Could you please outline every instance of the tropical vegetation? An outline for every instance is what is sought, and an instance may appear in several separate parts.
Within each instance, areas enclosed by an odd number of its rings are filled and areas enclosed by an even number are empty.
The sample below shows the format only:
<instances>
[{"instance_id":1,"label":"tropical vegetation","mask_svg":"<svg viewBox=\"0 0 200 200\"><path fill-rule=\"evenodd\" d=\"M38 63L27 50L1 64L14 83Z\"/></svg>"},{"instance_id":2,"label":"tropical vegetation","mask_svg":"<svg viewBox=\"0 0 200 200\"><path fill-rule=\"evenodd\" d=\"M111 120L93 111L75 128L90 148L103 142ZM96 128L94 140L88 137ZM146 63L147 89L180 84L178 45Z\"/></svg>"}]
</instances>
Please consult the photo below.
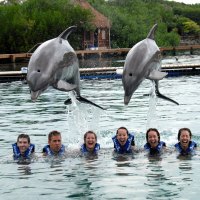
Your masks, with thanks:
<instances>
[{"instance_id":1,"label":"tropical vegetation","mask_svg":"<svg viewBox=\"0 0 200 200\"><path fill-rule=\"evenodd\" d=\"M175 46L179 45L181 36L187 36L200 37L200 4L194 5L189 5L161 0L112 0L108 1L102 0L87 0L91 5L100 12L109 18L112 24L110 34L112 48L119 48L130 47L141 39L145 38L150 28L156 23L158 24L158 29L156 33L156 40L159 46ZM36 44L58 36L63 30L72 25L77 25L78 28L76 34L71 34L69 39L71 44L76 50L81 48L82 30L94 30L95 28L92 24L92 20L93 16L91 12L82 8L79 6L74 4L72 0L6 0L0 3L0 53L7 53L26 52Z\"/></svg>"}]
</instances>

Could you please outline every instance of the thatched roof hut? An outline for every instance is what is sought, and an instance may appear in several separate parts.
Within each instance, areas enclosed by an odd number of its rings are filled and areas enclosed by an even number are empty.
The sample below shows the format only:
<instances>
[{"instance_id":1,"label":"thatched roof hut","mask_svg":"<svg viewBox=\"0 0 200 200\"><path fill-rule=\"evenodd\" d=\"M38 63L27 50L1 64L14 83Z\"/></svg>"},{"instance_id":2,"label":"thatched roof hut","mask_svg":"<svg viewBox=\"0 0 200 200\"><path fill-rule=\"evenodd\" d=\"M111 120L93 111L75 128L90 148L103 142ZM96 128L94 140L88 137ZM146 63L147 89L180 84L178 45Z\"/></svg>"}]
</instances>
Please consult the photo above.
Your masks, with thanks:
<instances>
[{"instance_id":1,"label":"thatched roof hut","mask_svg":"<svg viewBox=\"0 0 200 200\"><path fill-rule=\"evenodd\" d=\"M95 32L90 32L84 31L83 42L83 46L84 50L86 48L110 48L110 31L111 23L109 19L102 14L96 10L85 0L74 0L75 3L78 4L85 9L90 9L94 16L93 23L94 24L96 28Z\"/></svg>"},{"instance_id":2,"label":"thatched roof hut","mask_svg":"<svg viewBox=\"0 0 200 200\"><path fill-rule=\"evenodd\" d=\"M98 28L110 28L111 26L110 20L102 14L96 10L85 0L76 0L74 1L82 7L86 9L87 9L91 10L93 14L95 17L93 21L93 24Z\"/></svg>"}]
</instances>

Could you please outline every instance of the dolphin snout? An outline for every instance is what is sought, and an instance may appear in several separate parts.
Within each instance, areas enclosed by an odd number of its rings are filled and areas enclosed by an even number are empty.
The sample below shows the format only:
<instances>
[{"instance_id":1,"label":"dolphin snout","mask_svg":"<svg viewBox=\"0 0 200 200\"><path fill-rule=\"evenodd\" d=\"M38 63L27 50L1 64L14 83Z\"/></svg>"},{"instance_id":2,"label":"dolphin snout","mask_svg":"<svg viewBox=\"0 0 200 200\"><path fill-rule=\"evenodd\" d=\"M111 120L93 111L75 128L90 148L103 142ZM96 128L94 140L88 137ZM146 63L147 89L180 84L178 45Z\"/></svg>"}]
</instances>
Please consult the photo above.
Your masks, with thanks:
<instances>
[{"instance_id":1,"label":"dolphin snout","mask_svg":"<svg viewBox=\"0 0 200 200\"><path fill-rule=\"evenodd\" d=\"M127 105L129 104L131 97L132 96L124 96L124 104Z\"/></svg>"},{"instance_id":2,"label":"dolphin snout","mask_svg":"<svg viewBox=\"0 0 200 200\"><path fill-rule=\"evenodd\" d=\"M36 101L38 97L41 93L41 91L36 91L38 92L31 91L31 98L32 102L36 102Z\"/></svg>"}]
</instances>

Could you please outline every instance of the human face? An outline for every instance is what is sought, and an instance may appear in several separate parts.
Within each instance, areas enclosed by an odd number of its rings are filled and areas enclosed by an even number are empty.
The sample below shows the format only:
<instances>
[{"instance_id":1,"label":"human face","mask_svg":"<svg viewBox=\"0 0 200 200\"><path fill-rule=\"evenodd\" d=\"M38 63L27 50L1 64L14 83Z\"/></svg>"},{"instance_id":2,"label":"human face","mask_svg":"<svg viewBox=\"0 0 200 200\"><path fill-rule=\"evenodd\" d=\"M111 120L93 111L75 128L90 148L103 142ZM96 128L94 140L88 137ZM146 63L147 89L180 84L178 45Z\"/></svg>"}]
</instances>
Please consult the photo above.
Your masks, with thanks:
<instances>
[{"instance_id":1,"label":"human face","mask_svg":"<svg viewBox=\"0 0 200 200\"><path fill-rule=\"evenodd\" d=\"M50 148L53 152L58 153L61 148L62 145L61 140L61 136L59 135L55 135L57 136L52 136L50 140L48 141Z\"/></svg>"},{"instance_id":2,"label":"human face","mask_svg":"<svg viewBox=\"0 0 200 200\"><path fill-rule=\"evenodd\" d=\"M179 139L181 146L183 149L187 149L189 145L190 139L191 141L190 134L187 130L183 130L180 135L180 139Z\"/></svg>"},{"instance_id":3,"label":"human face","mask_svg":"<svg viewBox=\"0 0 200 200\"><path fill-rule=\"evenodd\" d=\"M117 133L117 139L121 146L124 146L128 138L128 135L126 130L124 129L119 129Z\"/></svg>"},{"instance_id":4,"label":"human face","mask_svg":"<svg viewBox=\"0 0 200 200\"><path fill-rule=\"evenodd\" d=\"M30 145L28 142L28 139L26 138L19 138L17 142L17 147L18 145L21 154L24 154L26 150L27 150Z\"/></svg>"},{"instance_id":5,"label":"human face","mask_svg":"<svg viewBox=\"0 0 200 200\"><path fill-rule=\"evenodd\" d=\"M159 140L157 133L158 132L152 131L151 130L148 134L148 143L150 144L151 148L155 148L158 144Z\"/></svg>"},{"instance_id":6,"label":"human face","mask_svg":"<svg viewBox=\"0 0 200 200\"><path fill-rule=\"evenodd\" d=\"M97 142L94 134L92 133L87 133L85 140L85 144L88 151L93 151L96 143Z\"/></svg>"}]
</instances>

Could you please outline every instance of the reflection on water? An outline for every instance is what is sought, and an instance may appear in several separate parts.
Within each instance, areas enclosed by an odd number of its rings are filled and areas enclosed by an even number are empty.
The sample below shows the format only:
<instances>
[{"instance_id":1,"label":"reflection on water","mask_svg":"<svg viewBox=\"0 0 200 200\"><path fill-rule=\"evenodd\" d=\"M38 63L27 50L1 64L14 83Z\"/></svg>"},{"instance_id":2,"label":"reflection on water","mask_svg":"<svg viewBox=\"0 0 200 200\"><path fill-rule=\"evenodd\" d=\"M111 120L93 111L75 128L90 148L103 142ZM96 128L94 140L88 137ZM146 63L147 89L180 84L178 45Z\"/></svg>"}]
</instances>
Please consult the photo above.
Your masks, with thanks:
<instances>
[{"instance_id":1,"label":"reflection on water","mask_svg":"<svg viewBox=\"0 0 200 200\"><path fill-rule=\"evenodd\" d=\"M165 197L167 200L167 198L172 199L177 199L175 198L179 197L179 188L173 186L177 185L176 184L173 179L174 178L170 177L166 174L165 165L162 164L162 160L160 159L156 160L151 160L147 166L148 173L146 175L147 180L145 184L148 186L149 190L149 192L146 198L147 199L161 199Z\"/></svg>"},{"instance_id":2,"label":"reflection on water","mask_svg":"<svg viewBox=\"0 0 200 200\"><path fill-rule=\"evenodd\" d=\"M125 56L122 57L118 56L117 57L99 58L81 59L79 59L79 62L80 68L93 68L112 67L122 67L124 66ZM198 51L196 54L192 55L188 54L188 55L170 56L164 56L162 59L162 65L171 64L194 64L198 64L199 62L200 56ZM22 67L26 67L28 66L28 62L25 62L21 63L16 63L4 64L0 63L0 71L20 71Z\"/></svg>"},{"instance_id":3,"label":"reflection on water","mask_svg":"<svg viewBox=\"0 0 200 200\"><path fill-rule=\"evenodd\" d=\"M20 176L21 175L31 175L31 173L32 175L30 166L25 166L27 165L23 166L19 166L18 168ZM20 177L23 178L23 177L24 176Z\"/></svg>"},{"instance_id":4,"label":"reflection on water","mask_svg":"<svg viewBox=\"0 0 200 200\"><path fill-rule=\"evenodd\" d=\"M145 136L146 128L150 126L160 129L161 139L166 142L168 147L172 149L177 140L178 128L187 127L192 130L194 140L200 145L199 123L200 119L200 103L199 99L200 83L200 76L189 76L176 78L166 78L159 82L161 92L179 102L179 106L160 99L151 99L148 95L152 86L149 81L144 81L133 96L128 106L123 106L123 90L121 80L81 80L81 88L83 96L107 109L103 111L95 107L85 104L65 106L64 101L68 98L69 94L49 88L46 92L41 95L36 103L31 103L28 86L18 82L0 84L0 181L0 191L1 199L8 200L15 198L25 200L46 199L137 199L198 199L198 189L200 177L199 157L200 153L190 158L177 158L176 153L169 153L157 158L148 157L142 152L127 156L121 156L113 155L113 144L111 139L119 126L126 126L130 132L135 132L135 140L138 148L142 148L145 143ZM31 163L17 163L12 160L12 153L11 144L15 142L17 137L20 132L28 133L31 138L31 142L35 144L38 158ZM71 155L63 159L45 159L41 157L42 147L47 144L47 134L54 129L61 131L63 141ZM83 133L90 128L98 134L98 141L101 145L101 150L98 157L92 158L81 157L73 152L78 150L83 140Z\"/></svg>"}]
</instances>

